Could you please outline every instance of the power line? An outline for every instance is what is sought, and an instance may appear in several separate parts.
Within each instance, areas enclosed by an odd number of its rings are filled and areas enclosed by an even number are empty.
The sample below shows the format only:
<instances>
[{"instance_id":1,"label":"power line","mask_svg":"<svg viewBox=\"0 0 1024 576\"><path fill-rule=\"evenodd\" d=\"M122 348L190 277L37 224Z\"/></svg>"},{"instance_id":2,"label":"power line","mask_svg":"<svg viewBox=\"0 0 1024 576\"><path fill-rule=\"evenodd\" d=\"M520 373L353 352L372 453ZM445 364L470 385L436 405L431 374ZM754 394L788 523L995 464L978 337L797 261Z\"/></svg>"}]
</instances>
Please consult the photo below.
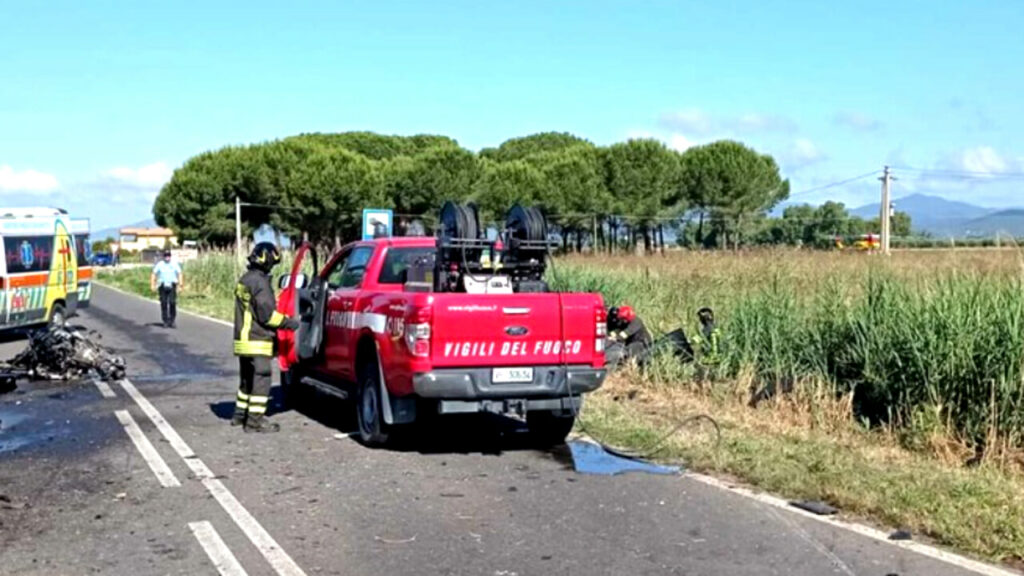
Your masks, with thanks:
<instances>
[{"instance_id":1,"label":"power line","mask_svg":"<svg viewBox=\"0 0 1024 576\"><path fill-rule=\"evenodd\" d=\"M856 176L843 180L826 184L803 190L799 192L790 195L789 198L824 190L850 183L870 177L874 176L880 172L879 170L872 170L872 171Z\"/></svg>"},{"instance_id":2,"label":"power line","mask_svg":"<svg viewBox=\"0 0 1024 576\"><path fill-rule=\"evenodd\" d=\"M961 177L965 179L983 179L990 180L1024 178L1024 172L1009 172L1005 171L991 172L964 170L930 169L926 169L910 167L894 167L893 170L899 170L927 175L931 175Z\"/></svg>"}]
</instances>

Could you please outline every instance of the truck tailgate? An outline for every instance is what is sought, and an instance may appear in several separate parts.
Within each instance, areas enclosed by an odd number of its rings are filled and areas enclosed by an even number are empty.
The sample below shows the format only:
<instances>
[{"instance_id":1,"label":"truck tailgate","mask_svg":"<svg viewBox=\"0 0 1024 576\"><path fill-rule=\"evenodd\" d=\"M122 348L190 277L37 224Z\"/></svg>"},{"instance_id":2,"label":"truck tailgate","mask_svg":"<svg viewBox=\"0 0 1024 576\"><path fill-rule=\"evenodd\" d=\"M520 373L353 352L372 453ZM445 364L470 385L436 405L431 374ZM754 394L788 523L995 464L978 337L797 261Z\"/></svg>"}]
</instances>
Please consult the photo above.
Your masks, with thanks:
<instances>
[{"instance_id":1,"label":"truck tailgate","mask_svg":"<svg viewBox=\"0 0 1024 576\"><path fill-rule=\"evenodd\" d=\"M558 364L590 364L594 362L595 352L595 318L602 304L599 296L585 293L539 293L535 294L497 295L434 294L431 345L431 363L435 368L486 366L532 366Z\"/></svg>"}]
</instances>

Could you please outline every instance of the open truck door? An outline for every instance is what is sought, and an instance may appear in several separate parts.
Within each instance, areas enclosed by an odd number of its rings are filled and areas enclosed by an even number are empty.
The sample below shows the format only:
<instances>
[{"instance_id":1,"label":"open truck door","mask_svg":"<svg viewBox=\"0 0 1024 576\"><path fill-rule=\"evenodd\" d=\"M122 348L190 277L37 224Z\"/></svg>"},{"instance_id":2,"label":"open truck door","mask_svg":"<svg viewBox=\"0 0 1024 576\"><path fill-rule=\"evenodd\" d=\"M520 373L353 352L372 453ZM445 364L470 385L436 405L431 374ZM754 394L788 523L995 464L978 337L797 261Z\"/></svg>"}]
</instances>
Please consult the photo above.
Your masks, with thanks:
<instances>
[{"instance_id":1,"label":"open truck door","mask_svg":"<svg viewBox=\"0 0 1024 576\"><path fill-rule=\"evenodd\" d=\"M307 361L317 356L322 347L326 298L325 282L320 278L318 254L312 244L304 243L297 250L290 274L280 276L279 286L282 290L278 300L278 311L299 320L300 326L295 332L279 331L278 336L279 347L278 354L281 371L290 371L293 366L300 362ZM302 271L308 257L312 266L312 273L309 277Z\"/></svg>"}]
</instances>

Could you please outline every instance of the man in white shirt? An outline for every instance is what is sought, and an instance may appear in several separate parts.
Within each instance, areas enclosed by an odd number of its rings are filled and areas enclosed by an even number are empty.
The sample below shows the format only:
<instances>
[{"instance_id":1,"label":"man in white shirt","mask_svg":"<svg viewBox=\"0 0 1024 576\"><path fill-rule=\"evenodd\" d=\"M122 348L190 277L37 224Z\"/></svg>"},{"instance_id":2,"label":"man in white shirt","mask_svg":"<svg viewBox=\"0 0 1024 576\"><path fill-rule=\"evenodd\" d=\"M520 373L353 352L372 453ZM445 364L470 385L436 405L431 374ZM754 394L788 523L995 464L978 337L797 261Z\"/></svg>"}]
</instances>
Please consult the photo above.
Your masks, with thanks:
<instances>
[{"instance_id":1,"label":"man in white shirt","mask_svg":"<svg viewBox=\"0 0 1024 576\"><path fill-rule=\"evenodd\" d=\"M168 249L163 252L163 259L154 266L151 276L151 290L159 293L163 326L170 328L175 328L176 310L176 299L178 288L184 289L183 273L179 263L171 261L171 253Z\"/></svg>"}]
</instances>

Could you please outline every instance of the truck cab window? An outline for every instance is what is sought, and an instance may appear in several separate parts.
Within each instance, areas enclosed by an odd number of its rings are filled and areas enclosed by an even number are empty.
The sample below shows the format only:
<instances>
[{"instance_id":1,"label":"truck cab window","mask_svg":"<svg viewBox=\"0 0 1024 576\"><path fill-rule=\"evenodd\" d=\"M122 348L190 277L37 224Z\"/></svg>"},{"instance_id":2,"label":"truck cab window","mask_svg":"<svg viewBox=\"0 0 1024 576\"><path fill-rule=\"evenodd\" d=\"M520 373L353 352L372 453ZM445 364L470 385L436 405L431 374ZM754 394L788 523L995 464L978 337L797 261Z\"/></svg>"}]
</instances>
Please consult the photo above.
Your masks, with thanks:
<instances>
[{"instance_id":1,"label":"truck cab window","mask_svg":"<svg viewBox=\"0 0 1024 576\"><path fill-rule=\"evenodd\" d=\"M374 247L356 247L348 257L340 278L340 288L351 288L358 287L361 283L366 271L366 267L373 253Z\"/></svg>"},{"instance_id":2,"label":"truck cab window","mask_svg":"<svg viewBox=\"0 0 1024 576\"><path fill-rule=\"evenodd\" d=\"M327 274L327 285L330 290L335 290L341 287L341 278L348 258L351 254L351 250L342 254L333 264Z\"/></svg>"},{"instance_id":3,"label":"truck cab window","mask_svg":"<svg viewBox=\"0 0 1024 576\"><path fill-rule=\"evenodd\" d=\"M406 281L406 271L412 266L416 264L432 269L434 265L436 250L433 246L424 248L389 248L377 282L384 284L400 284Z\"/></svg>"}]
</instances>

